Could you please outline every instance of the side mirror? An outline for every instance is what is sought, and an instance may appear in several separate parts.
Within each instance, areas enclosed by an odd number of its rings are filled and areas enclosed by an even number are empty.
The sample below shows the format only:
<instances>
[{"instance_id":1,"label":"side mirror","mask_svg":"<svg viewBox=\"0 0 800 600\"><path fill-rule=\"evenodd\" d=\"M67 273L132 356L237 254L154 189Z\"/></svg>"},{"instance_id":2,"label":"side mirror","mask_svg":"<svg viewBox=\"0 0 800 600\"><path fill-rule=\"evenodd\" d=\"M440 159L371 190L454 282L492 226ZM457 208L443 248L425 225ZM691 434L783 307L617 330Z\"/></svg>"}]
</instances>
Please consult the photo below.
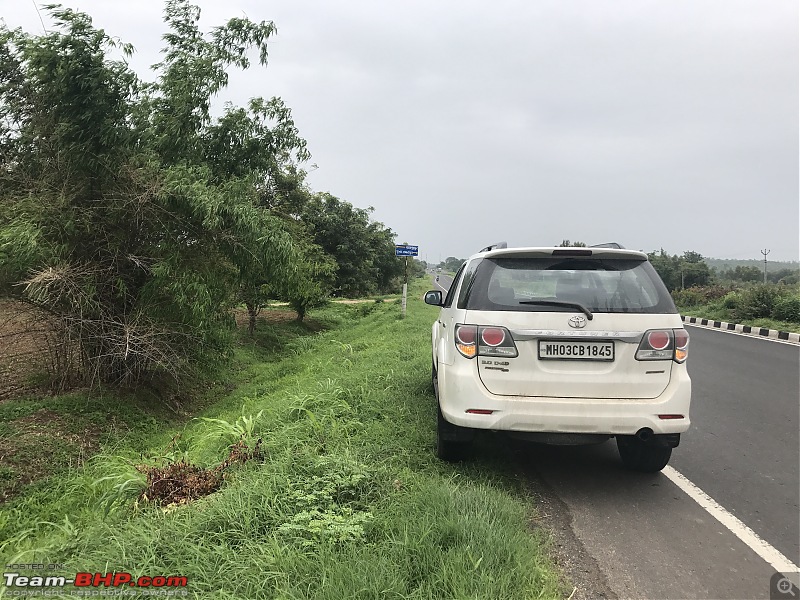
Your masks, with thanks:
<instances>
[{"instance_id":1,"label":"side mirror","mask_svg":"<svg viewBox=\"0 0 800 600\"><path fill-rule=\"evenodd\" d=\"M438 291L430 291L426 292L424 299L425 303L430 305L437 306L443 306L443 301L442 292L437 290Z\"/></svg>"}]
</instances>

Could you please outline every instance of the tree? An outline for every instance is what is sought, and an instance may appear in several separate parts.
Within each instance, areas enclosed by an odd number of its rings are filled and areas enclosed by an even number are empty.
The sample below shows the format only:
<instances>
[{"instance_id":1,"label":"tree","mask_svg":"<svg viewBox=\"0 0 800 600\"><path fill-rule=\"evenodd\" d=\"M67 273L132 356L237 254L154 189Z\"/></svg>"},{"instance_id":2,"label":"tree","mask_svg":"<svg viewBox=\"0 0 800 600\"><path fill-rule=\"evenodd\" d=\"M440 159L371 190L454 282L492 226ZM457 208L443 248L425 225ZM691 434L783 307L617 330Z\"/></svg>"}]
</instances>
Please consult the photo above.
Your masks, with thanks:
<instances>
[{"instance_id":1,"label":"tree","mask_svg":"<svg viewBox=\"0 0 800 600\"><path fill-rule=\"evenodd\" d=\"M685 252L683 256L674 255L670 256L662 248L658 253L654 252L648 253L648 258L669 291L688 287L708 285L712 282L713 275L701 254L690 251Z\"/></svg>"},{"instance_id":2,"label":"tree","mask_svg":"<svg viewBox=\"0 0 800 600\"><path fill-rule=\"evenodd\" d=\"M278 97L267 102L259 97L250 100L247 108L239 108L228 104L222 117L205 129L201 138L202 156L211 169L216 182L239 180L253 187L252 203L263 220L279 216L284 222L272 229L284 228L293 231L292 238L305 235L303 225L297 225L296 215L307 201L308 195L303 183L304 172L297 168L296 164L309 158L306 146L292 120L290 111ZM239 298L248 309L250 335L254 330L257 316L267 299L265 285L276 279L291 279L302 276L299 265L305 264L303 252L291 250L291 266L285 263L276 271L271 262L262 256L245 253L236 256L236 264L239 270Z\"/></svg>"},{"instance_id":3,"label":"tree","mask_svg":"<svg viewBox=\"0 0 800 600\"><path fill-rule=\"evenodd\" d=\"M402 263L396 259L394 249L394 233L382 224L370 221L369 215L372 209L359 209L329 193L321 193L313 196L306 206L302 218L309 226L314 243L335 259L338 266L334 282L333 294L349 297L358 297L387 289L393 279L402 275Z\"/></svg>"},{"instance_id":4,"label":"tree","mask_svg":"<svg viewBox=\"0 0 800 600\"><path fill-rule=\"evenodd\" d=\"M270 23L255 24L246 19L233 19L207 36L197 30L198 9L181 0L171 0L166 4L167 44L157 83L142 84L123 61L109 59L109 52L131 50L93 27L89 16L53 6L49 9L57 24L54 31L38 37L0 27L0 151L4 169L0 177L0 288L59 317L67 339L78 342L85 376L101 381L132 382L164 372L178 379L190 366L225 354L231 322L229 310L237 284L256 272L266 278L292 277L293 241L283 222L256 201L268 186L255 161L237 169L222 149L237 150L235 141L256 141L264 155L250 159L281 166L293 148L297 158L305 147L290 139L292 124L280 101L250 103L248 120L232 109L222 118L256 128L250 136L222 141L220 131L235 131L227 122L214 125L209 115L210 98L226 84L229 66L248 67L247 51L254 46L266 62L266 39L274 29ZM266 120L274 121L267 141Z\"/></svg>"},{"instance_id":5,"label":"tree","mask_svg":"<svg viewBox=\"0 0 800 600\"><path fill-rule=\"evenodd\" d=\"M768 280L773 283L784 284L789 285L798 283L800 280L800 272L796 269L783 268L768 273Z\"/></svg>"},{"instance_id":6,"label":"tree","mask_svg":"<svg viewBox=\"0 0 800 600\"><path fill-rule=\"evenodd\" d=\"M705 286L711 283L713 276L712 272L708 266L704 261L704 257L699 253L691 251L686 251L681 259L679 259L679 267L681 274L681 288L700 286Z\"/></svg>"},{"instance_id":7,"label":"tree","mask_svg":"<svg viewBox=\"0 0 800 600\"><path fill-rule=\"evenodd\" d=\"M409 277L421 278L426 276L428 266L427 262L423 260L414 259L409 262Z\"/></svg>"},{"instance_id":8,"label":"tree","mask_svg":"<svg viewBox=\"0 0 800 600\"><path fill-rule=\"evenodd\" d=\"M669 256L662 247L658 253L654 252L648 253L649 260L669 291L681 288L680 259L676 256Z\"/></svg>"},{"instance_id":9,"label":"tree","mask_svg":"<svg viewBox=\"0 0 800 600\"><path fill-rule=\"evenodd\" d=\"M445 271L456 272L465 261L465 260L450 256L445 259L439 266Z\"/></svg>"},{"instance_id":10,"label":"tree","mask_svg":"<svg viewBox=\"0 0 800 600\"><path fill-rule=\"evenodd\" d=\"M301 246L296 265L297 271L294 277L278 281L272 284L268 292L271 296L287 301L297 314L297 319L302 322L310 309L323 305L327 301L334 284L337 266L333 258L325 253L318 245L307 242Z\"/></svg>"},{"instance_id":11,"label":"tree","mask_svg":"<svg viewBox=\"0 0 800 600\"><path fill-rule=\"evenodd\" d=\"M760 282L763 278L763 272L758 267L750 266L738 265L733 269L727 269L722 271L719 275L721 279L733 281L746 282Z\"/></svg>"}]
</instances>

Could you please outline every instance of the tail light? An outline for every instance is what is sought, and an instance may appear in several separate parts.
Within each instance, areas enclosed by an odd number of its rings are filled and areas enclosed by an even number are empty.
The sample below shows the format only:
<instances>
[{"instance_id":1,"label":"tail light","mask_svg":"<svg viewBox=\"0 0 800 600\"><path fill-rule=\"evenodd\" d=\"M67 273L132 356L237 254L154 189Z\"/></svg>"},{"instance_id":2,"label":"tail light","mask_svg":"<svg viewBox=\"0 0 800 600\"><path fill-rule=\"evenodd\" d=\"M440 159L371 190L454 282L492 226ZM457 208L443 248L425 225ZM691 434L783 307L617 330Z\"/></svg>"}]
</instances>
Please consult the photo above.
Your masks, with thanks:
<instances>
[{"instance_id":1,"label":"tail light","mask_svg":"<svg viewBox=\"0 0 800 600\"><path fill-rule=\"evenodd\" d=\"M473 358L477 355L513 358L518 356L518 351L508 330L503 327L464 325L458 324L455 329L455 346L465 358Z\"/></svg>"},{"instance_id":2,"label":"tail light","mask_svg":"<svg viewBox=\"0 0 800 600\"><path fill-rule=\"evenodd\" d=\"M690 339L688 332L683 329L674 329L675 341L675 355L674 360L679 363L685 362L688 356L688 347Z\"/></svg>"},{"instance_id":3,"label":"tail light","mask_svg":"<svg viewBox=\"0 0 800 600\"><path fill-rule=\"evenodd\" d=\"M649 330L645 332L636 352L635 358L642 361L653 360L673 360L678 363L684 363L688 355L689 334L683 329Z\"/></svg>"},{"instance_id":4,"label":"tail light","mask_svg":"<svg viewBox=\"0 0 800 600\"><path fill-rule=\"evenodd\" d=\"M456 347L462 355L468 358L474 358L477 354L477 347L476 343L477 333L477 326L465 325L456 325L455 332L455 343Z\"/></svg>"}]
</instances>

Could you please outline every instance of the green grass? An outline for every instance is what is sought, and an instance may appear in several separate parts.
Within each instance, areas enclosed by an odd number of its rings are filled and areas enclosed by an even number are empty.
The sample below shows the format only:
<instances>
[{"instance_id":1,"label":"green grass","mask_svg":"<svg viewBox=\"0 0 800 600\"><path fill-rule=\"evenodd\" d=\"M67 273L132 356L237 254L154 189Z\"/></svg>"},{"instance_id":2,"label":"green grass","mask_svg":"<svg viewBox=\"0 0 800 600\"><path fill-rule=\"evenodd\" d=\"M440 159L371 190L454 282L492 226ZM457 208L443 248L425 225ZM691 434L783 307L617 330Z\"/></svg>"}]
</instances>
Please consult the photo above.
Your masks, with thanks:
<instances>
[{"instance_id":1,"label":"green grass","mask_svg":"<svg viewBox=\"0 0 800 600\"><path fill-rule=\"evenodd\" d=\"M0 508L0 557L5 563L62 563L81 571L129 570L137 575L182 575L188 577L191 596L222 598L566 598L563 585L548 556L544 533L531 528L532 507L508 469L503 447L490 440L475 462L453 466L434 459L435 407L430 385L429 327L437 311L420 301L428 281L418 280L410 286L407 319L399 319L399 303L374 303L330 306L313 314L330 328L322 331L273 327L238 348L236 368L221 372L214 390L224 390L201 403L197 419L179 419L156 413L151 418L143 407L80 397L38 401L54 410L57 405L100 427L100 415L118 417L126 426L111 434L103 428L102 452L79 466L69 466L28 486ZM183 458L205 467L219 463L238 433L263 440L264 463L249 463L231 472L221 490L194 503L165 509L134 501L143 481L134 464ZM278 350L263 350L265 342Z\"/></svg>"}]
</instances>

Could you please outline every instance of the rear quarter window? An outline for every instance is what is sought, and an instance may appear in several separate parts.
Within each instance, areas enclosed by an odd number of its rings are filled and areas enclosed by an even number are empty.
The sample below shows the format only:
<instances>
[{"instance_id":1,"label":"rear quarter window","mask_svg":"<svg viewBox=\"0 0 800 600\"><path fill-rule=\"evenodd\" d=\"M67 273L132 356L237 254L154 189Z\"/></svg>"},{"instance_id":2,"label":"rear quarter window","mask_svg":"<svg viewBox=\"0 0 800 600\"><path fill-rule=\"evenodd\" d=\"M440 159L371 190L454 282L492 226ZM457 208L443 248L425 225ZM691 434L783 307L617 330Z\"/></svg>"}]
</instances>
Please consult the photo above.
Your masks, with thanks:
<instances>
[{"instance_id":1,"label":"rear quarter window","mask_svg":"<svg viewBox=\"0 0 800 600\"><path fill-rule=\"evenodd\" d=\"M632 259L595 259L584 257L504 257L486 258L478 265L464 307L473 310L507 310L536 312L551 311L575 311L572 307L549 306L523 303L537 300L579 303L591 312L608 313L676 313L675 306L664 284L648 261Z\"/></svg>"}]
</instances>

